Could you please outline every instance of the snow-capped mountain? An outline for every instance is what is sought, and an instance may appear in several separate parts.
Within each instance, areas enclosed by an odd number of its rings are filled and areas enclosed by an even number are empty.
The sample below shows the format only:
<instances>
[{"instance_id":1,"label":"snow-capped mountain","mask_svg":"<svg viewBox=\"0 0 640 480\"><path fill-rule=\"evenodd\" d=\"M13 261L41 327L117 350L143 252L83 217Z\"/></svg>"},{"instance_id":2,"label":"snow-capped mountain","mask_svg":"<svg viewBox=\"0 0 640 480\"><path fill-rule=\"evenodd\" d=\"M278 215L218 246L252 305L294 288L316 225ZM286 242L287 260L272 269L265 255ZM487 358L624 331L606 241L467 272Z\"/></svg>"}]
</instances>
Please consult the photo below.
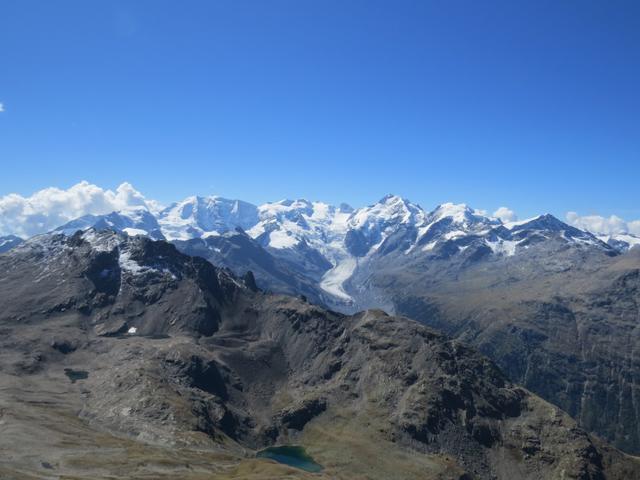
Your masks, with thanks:
<instances>
[{"instance_id":1,"label":"snow-capped mountain","mask_svg":"<svg viewBox=\"0 0 640 480\"><path fill-rule=\"evenodd\" d=\"M337 207L321 202L302 200L284 200L256 206L246 202L218 197L191 197L154 212L142 206L104 215L86 215L59 227L57 231L69 235L79 230L108 228L131 235L146 235L152 238L173 241L186 249L195 249L217 263L225 265L224 257L218 251L222 245L235 241L234 256L226 265L234 269L241 269L239 245L246 249L247 257L261 251L260 255L272 257L268 261L279 267L272 286L269 281L269 274L262 272L259 279L269 287L278 289L286 272L298 279L286 282L288 293L297 285L304 285L305 294L337 308L357 304L357 293L349 283L356 273L372 271L382 265L414 265L430 259L454 259L464 265L482 258L497 257L512 257L536 244L547 242L556 250L570 246L578 249L591 248L610 254L621 250L620 246L567 224L550 215L544 215L523 221L506 223L462 204L444 203L429 211L399 196L388 195L371 205L356 209L344 204ZM231 233L217 242L188 245L188 240L218 237ZM246 233L246 239L233 239L236 229ZM317 291L311 291L310 285L316 285ZM276 267L270 267L267 272L275 272Z\"/></svg>"},{"instance_id":2,"label":"snow-capped mountain","mask_svg":"<svg viewBox=\"0 0 640 480\"><path fill-rule=\"evenodd\" d=\"M368 254L371 250L379 247L385 239L399 231L407 229L414 229L423 223L426 215L425 211L419 206L397 196L387 195L375 204L359 209L352 214L348 220L349 229L344 240L345 246L350 254L356 257L362 257Z\"/></svg>"},{"instance_id":3,"label":"snow-capped mountain","mask_svg":"<svg viewBox=\"0 0 640 480\"><path fill-rule=\"evenodd\" d=\"M194 196L173 204L159 213L157 219L163 233L168 240L184 240L215 235L238 228L248 229L255 225L258 220L258 211L257 207L249 203L238 200L229 200L217 196L205 197Z\"/></svg>"},{"instance_id":4,"label":"snow-capped mountain","mask_svg":"<svg viewBox=\"0 0 640 480\"><path fill-rule=\"evenodd\" d=\"M278 249L295 248L305 244L316 250L330 260L336 252L343 250L343 240L347 230L347 221L354 209L346 205L335 207L322 202L311 202L304 200L283 200L278 202L268 203L258 207L259 221L246 232L265 246Z\"/></svg>"},{"instance_id":5,"label":"snow-capped mountain","mask_svg":"<svg viewBox=\"0 0 640 480\"><path fill-rule=\"evenodd\" d=\"M155 216L145 208L134 208L117 212L113 212L105 215L86 215L63 225L55 230L66 235L71 235L79 230L85 230L92 227L98 229L111 229L116 231L125 233L131 236L140 235L148 236L153 239L157 240L166 238L161 230L159 223Z\"/></svg>"}]
</instances>

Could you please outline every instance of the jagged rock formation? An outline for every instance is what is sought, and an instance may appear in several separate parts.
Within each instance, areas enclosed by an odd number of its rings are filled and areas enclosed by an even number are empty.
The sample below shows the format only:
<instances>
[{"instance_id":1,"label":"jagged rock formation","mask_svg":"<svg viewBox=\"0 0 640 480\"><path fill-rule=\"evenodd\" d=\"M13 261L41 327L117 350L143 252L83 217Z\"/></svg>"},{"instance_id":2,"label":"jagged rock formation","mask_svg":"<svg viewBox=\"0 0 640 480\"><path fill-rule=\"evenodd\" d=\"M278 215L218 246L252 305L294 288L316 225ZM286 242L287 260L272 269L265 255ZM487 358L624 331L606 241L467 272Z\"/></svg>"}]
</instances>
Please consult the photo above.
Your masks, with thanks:
<instances>
[{"instance_id":1,"label":"jagged rock formation","mask_svg":"<svg viewBox=\"0 0 640 480\"><path fill-rule=\"evenodd\" d=\"M615 479L640 478L638 462L583 432L567 414L507 380L490 361L465 346L413 321L373 311L347 316L327 311L297 298L265 294L205 260L180 254L170 243L91 230L68 237L57 235L35 238L1 256L0 312L0 429L1 473L3 478L45 478L56 476L79 478L305 478L306 473L253 458L255 449L277 443L302 443L325 468L318 478L540 478Z\"/></svg>"}]
</instances>

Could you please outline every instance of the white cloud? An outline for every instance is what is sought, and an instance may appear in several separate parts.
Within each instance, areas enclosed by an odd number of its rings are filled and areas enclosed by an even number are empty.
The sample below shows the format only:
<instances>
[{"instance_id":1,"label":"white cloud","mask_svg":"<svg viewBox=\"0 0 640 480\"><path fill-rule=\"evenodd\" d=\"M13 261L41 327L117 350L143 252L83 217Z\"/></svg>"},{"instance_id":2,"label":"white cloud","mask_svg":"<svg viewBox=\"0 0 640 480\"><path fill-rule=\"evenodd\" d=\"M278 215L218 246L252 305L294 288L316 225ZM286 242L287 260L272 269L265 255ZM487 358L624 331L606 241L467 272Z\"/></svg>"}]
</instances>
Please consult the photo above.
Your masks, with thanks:
<instances>
[{"instance_id":1,"label":"white cloud","mask_svg":"<svg viewBox=\"0 0 640 480\"><path fill-rule=\"evenodd\" d=\"M4 105L1 101L0 103L0 113L3 112L4 112Z\"/></svg>"},{"instance_id":2,"label":"white cloud","mask_svg":"<svg viewBox=\"0 0 640 480\"><path fill-rule=\"evenodd\" d=\"M114 211L140 207L151 208L155 206L148 203L144 197L128 183L122 183L115 191L105 190L95 185L83 181L65 190L52 187L38 191L27 198L17 194L10 194L0 197L0 235L13 234L26 237L49 231L71 220L87 214L101 215Z\"/></svg>"},{"instance_id":3,"label":"white cloud","mask_svg":"<svg viewBox=\"0 0 640 480\"><path fill-rule=\"evenodd\" d=\"M511 222L517 220L517 216L514 211L504 206L497 209L493 214L493 216L499 219L504 222Z\"/></svg>"},{"instance_id":4,"label":"white cloud","mask_svg":"<svg viewBox=\"0 0 640 480\"><path fill-rule=\"evenodd\" d=\"M567 223L578 228L598 234L606 235L626 233L630 233L640 235L640 220L630 221L628 222L614 214L609 217L605 217L597 215L580 216L575 212L567 212L566 217Z\"/></svg>"}]
</instances>

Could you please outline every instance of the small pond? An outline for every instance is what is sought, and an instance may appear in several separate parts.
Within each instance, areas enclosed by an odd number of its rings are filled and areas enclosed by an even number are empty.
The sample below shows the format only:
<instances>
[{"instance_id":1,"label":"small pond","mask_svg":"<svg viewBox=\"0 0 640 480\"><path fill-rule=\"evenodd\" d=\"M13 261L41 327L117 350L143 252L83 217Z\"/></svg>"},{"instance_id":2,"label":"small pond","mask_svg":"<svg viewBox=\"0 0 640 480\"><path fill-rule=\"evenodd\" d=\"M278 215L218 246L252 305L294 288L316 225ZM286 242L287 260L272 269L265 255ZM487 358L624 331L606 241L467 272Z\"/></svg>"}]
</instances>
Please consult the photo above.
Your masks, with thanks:
<instances>
[{"instance_id":1,"label":"small pond","mask_svg":"<svg viewBox=\"0 0 640 480\"><path fill-rule=\"evenodd\" d=\"M270 447L262 450L257 453L257 457L271 459L283 464L298 468L310 472L320 472L323 467L314 461L312 457L307 454L303 446L278 446L276 447Z\"/></svg>"},{"instance_id":2,"label":"small pond","mask_svg":"<svg viewBox=\"0 0 640 480\"><path fill-rule=\"evenodd\" d=\"M78 380L83 380L88 378L88 372L83 370L75 370L70 368L66 368L65 367L64 372L66 375L71 381L71 383L75 383Z\"/></svg>"}]
</instances>

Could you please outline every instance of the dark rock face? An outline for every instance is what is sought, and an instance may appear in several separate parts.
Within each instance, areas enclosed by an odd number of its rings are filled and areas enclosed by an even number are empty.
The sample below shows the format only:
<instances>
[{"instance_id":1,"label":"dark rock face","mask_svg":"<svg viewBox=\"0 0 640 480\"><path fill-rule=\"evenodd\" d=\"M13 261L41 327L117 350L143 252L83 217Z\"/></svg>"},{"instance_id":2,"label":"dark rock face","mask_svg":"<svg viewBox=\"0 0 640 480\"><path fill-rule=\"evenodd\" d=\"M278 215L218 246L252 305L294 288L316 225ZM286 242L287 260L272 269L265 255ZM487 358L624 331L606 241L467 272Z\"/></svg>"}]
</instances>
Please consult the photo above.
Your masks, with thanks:
<instances>
[{"instance_id":1,"label":"dark rock face","mask_svg":"<svg viewBox=\"0 0 640 480\"><path fill-rule=\"evenodd\" d=\"M252 271L249 270L244 274L242 278L244 285L248 288L253 291L258 291L258 287L255 278Z\"/></svg>"},{"instance_id":2,"label":"dark rock face","mask_svg":"<svg viewBox=\"0 0 640 480\"><path fill-rule=\"evenodd\" d=\"M411 320L372 310L347 317L290 297L268 295L252 289L227 272L201 259L183 255L167 243L91 231L71 237L51 236L33 240L0 258L0 303L9 306L0 315L0 384L47 390L60 371L85 372L72 378L80 409L84 422L148 444L224 449L255 448L292 441L312 430L331 428L332 421L345 411L352 412L351 429L374 425L380 441L429 458L447 458L469 478L640 478L638 463L583 432L568 415L512 383L489 360L463 345Z\"/></svg>"},{"instance_id":3,"label":"dark rock face","mask_svg":"<svg viewBox=\"0 0 640 480\"><path fill-rule=\"evenodd\" d=\"M308 399L304 401L299 405L294 405L279 415L279 420L285 427L297 430L302 430L307 423L326 410L327 404L325 399L319 399Z\"/></svg>"},{"instance_id":4,"label":"dark rock face","mask_svg":"<svg viewBox=\"0 0 640 480\"><path fill-rule=\"evenodd\" d=\"M316 282L330 266L325 259L318 259L302 262L298 255L292 253L292 259L277 257L242 231L235 231L205 238L173 242L180 251L188 255L202 257L216 265L226 267L241 276L250 271L255 278L256 286L264 289L292 295L303 294L315 303L321 304L325 302L324 296Z\"/></svg>"},{"instance_id":5,"label":"dark rock face","mask_svg":"<svg viewBox=\"0 0 640 480\"><path fill-rule=\"evenodd\" d=\"M372 244L369 239L365 237L364 233L358 230L350 230L347 234L345 238L345 245L348 252L352 255L356 257L360 257L365 255L369 250Z\"/></svg>"}]
</instances>

